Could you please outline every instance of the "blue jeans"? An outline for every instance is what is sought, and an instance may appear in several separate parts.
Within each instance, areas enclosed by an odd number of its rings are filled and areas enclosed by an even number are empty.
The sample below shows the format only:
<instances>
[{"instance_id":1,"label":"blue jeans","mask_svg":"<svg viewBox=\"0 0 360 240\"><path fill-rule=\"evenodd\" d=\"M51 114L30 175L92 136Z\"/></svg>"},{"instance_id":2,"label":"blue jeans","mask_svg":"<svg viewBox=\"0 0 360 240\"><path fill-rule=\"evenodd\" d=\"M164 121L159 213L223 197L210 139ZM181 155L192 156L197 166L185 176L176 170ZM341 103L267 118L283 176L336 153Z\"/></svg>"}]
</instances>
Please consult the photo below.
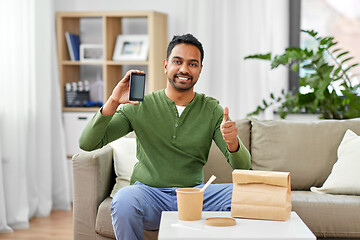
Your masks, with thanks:
<instances>
[{"instance_id":1,"label":"blue jeans","mask_svg":"<svg viewBox=\"0 0 360 240\"><path fill-rule=\"evenodd\" d=\"M177 211L177 203L176 190L179 187L163 188L159 188L151 187L139 182L135 182L135 184L121 189L114 196L111 204L112 222L115 234L118 240L144 239L143 230L155 230L159 229L161 215L162 211ZM231 211L231 206L232 190L233 184L229 183L230 184L212 184L207 187L204 193L203 211ZM200 188L205 184L203 183L194 187Z\"/></svg>"}]
</instances>

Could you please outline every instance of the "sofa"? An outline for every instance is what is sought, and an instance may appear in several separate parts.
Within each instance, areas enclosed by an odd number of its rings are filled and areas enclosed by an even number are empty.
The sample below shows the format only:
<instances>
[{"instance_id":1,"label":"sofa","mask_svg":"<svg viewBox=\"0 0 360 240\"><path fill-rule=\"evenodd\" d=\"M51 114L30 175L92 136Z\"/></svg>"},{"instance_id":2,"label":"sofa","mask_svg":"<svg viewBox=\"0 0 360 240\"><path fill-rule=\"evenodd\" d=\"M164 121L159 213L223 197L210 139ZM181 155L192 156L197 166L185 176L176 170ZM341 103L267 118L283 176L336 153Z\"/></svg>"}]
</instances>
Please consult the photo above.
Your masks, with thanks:
<instances>
[{"instance_id":1,"label":"sofa","mask_svg":"<svg viewBox=\"0 0 360 240\"><path fill-rule=\"evenodd\" d=\"M360 135L360 119L340 120L295 121L283 120L259 120L255 118L236 120L239 136L245 146L249 149L252 156L252 169L256 170L277 171L283 171L290 172L292 208L318 238L332 238L336 239L355 238L360 238L360 196L356 194L339 194L321 193L309 190L322 187L332 171L334 164L338 160L337 150L347 130L351 129L355 134ZM113 157L113 148L107 145L98 150L80 153L73 156L73 179L74 235L74 240L103 239L114 239L110 208L111 200L110 196L115 180ZM213 174L217 177L215 183L232 183L232 169L227 163L223 155L213 142L210 151L208 161L204 168L204 182ZM157 231L144 231L145 239L157 239Z\"/></svg>"}]
</instances>

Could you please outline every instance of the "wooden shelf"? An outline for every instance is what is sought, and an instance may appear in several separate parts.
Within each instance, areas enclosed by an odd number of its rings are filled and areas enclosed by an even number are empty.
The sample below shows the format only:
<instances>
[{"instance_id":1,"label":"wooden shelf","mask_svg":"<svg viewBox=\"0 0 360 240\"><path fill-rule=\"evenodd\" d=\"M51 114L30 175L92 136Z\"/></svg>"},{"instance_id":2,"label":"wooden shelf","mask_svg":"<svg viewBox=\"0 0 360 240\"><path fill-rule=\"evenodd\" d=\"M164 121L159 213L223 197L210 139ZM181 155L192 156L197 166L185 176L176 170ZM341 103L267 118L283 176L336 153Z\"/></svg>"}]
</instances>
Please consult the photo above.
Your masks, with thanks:
<instances>
[{"instance_id":1,"label":"wooden shelf","mask_svg":"<svg viewBox=\"0 0 360 240\"><path fill-rule=\"evenodd\" d=\"M106 64L109 65L149 65L149 62L147 61L106 61Z\"/></svg>"},{"instance_id":2,"label":"wooden shelf","mask_svg":"<svg viewBox=\"0 0 360 240\"><path fill-rule=\"evenodd\" d=\"M117 11L115 12L59 12L56 14L57 34L57 44L60 86L64 89L66 83L77 82L80 80L80 73L82 68L87 65L98 66L102 69L103 90L104 102L108 99L117 83L123 76L123 66L137 65L146 67L147 81L147 87L146 91L149 93L166 87L166 79L163 70L163 61L166 57L166 49L168 41L167 36L167 15L163 13L152 11ZM104 47L104 61L71 61L68 51L65 35L66 31L80 35L80 20L83 18L99 18L102 22L102 36ZM115 46L117 36L122 33L123 18L145 18L147 22L146 28L149 39L149 52L147 61L113 61L112 58ZM65 107L65 94L62 90L63 111L95 111L100 108L74 107Z\"/></svg>"},{"instance_id":3,"label":"wooden shelf","mask_svg":"<svg viewBox=\"0 0 360 240\"><path fill-rule=\"evenodd\" d=\"M66 65L80 65L78 66L83 65L103 65L106 63L103 61L82 61L84 62L78 61L65 60L61 62L63 63L61 64Z\"/></svg>"},{"instance_id":4,"label":"wooden shelf","mask_svg":"<svg viewBox=\"0 0 360 240\"><path fill-rule=\"evenodd\" d=\"M72 112L95 112L99 110L101 108L99 107L63 107L63 111Z\"/></svg>"}]
</instances>

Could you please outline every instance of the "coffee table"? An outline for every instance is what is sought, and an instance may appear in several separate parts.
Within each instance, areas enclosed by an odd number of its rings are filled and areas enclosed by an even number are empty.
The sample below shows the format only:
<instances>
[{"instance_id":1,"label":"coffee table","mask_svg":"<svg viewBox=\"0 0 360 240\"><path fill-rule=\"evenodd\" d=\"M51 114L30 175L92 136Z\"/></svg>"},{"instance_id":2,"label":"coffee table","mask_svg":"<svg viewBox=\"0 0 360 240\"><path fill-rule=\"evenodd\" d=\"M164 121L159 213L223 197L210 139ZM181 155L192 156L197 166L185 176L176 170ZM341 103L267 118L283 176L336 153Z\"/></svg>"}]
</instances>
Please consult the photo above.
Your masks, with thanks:
<instances>
[{"instance_id":1,"label":"coffee table","mask_svg":"<svg viewBox=\"0 0 360 240\"><path fill-rule=\"evenodd\" d=\"M295 212L291 212L291 216L289 220L285 221L275 221L248 219L236 218L236 225L227 227L218 227L205 225L205 219L211 217L231 217L230 212L224 212L202 211L202 219L198 221L184 221L178 220L178 212L174 211L164 211L162 214L158 238L160 240L187 239L185 240L196 239L219 239L226 240L230 239L253 240L262 240L266 239L279 240L316 240L315 236L309 229Z\"/></svg>"}]
</instances>

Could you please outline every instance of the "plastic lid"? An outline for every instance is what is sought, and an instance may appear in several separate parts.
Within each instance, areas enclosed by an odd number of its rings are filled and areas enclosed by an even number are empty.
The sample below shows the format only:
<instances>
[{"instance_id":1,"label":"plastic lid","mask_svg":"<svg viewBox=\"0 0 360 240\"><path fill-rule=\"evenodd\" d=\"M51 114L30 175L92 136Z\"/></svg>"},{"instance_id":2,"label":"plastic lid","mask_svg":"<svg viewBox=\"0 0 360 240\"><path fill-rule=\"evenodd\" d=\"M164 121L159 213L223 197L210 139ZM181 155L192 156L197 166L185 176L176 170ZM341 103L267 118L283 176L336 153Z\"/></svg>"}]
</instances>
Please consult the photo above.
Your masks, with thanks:
<instances>
[{"instance_id":1,"label":"plastic lid","mask_svg":"<svg viewBox=\"0 0 360 240\"><path fill-rule=\"evenodd\" d=\"M236 220L234 218L222 217L211 217L213 218L208 218L205 220L205 224L211 226L232 226L236 225Z\"/></svg>"}]
</instances>

